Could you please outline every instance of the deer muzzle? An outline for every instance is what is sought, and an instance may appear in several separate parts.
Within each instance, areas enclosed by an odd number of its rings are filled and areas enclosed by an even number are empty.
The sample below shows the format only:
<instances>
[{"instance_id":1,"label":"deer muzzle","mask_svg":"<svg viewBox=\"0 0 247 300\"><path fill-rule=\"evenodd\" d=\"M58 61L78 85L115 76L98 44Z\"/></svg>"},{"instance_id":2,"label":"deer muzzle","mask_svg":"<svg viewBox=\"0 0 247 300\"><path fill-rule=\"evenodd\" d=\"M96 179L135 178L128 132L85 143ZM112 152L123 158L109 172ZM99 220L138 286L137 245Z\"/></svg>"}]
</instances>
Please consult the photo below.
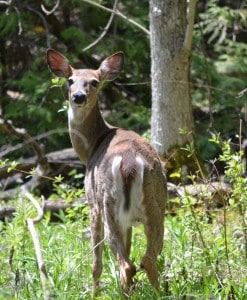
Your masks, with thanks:
<instances>
[{"instance_id":1,"label":"deer muzzle","mask_svg":"<svg viewBox=\"0 0 247 300\"><path fill-rule=\"evenodd\" d=\"M87 95L84 93L79 91L75 93L72 96L72 101L77 105L81 105L85 103L87 99Z\"/></svg>"}]
</instances>

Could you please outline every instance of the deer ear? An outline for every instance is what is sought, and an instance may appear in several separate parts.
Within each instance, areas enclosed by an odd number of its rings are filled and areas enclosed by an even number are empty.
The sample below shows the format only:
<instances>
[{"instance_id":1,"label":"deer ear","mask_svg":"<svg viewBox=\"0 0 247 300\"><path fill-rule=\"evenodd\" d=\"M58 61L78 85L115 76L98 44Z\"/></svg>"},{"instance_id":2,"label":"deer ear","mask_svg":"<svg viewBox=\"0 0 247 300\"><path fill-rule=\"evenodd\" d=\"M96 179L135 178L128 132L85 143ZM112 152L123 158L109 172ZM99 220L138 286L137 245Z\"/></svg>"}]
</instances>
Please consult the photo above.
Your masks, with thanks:
<instances>
[{"instance_id":1,"label":"deer ear","mask_svg":"<svg viewBox=\"0 0 247 300\"><path fill-rule=\"evenodd\" d=\"M121 71L123 67L124 59L124 53L122 52L118 52L105 59L101 64L99 70L100 70L100 74L101 80L113 80L118 76Z\"/></svg>"},{"instance_id":2,"label":"deer ear","mask_svg":"<svg viewBox=\"0 0 247 300\"><path fill-rule=\"evenodd\" d=\"M59 52L52 49L47 49L46 55L47 59L47 63L50 69L56 76L61 77L65 77L67 78L71 76L72 74L72 68L69 63L68 59L60 53Z\"/></svg>"}]
</instances>

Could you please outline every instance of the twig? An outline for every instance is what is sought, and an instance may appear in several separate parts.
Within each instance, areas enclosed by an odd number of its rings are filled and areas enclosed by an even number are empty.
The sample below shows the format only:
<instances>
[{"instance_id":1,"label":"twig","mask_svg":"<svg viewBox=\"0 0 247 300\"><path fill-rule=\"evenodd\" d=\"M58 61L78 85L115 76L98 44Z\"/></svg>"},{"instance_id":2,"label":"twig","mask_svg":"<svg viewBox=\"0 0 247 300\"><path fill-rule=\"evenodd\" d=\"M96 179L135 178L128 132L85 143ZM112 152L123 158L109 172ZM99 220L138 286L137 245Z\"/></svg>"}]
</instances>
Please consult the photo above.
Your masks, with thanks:
<instances>
[{"instance_id":1,"label":"twig","mask_svg":"<svg viewBox=\"0 0 247 300\"><path fill-rule=\"evenodd\" d=\"M60 1L61 0L57 0L56 4L55 5L52 9L53 10L48 11L44 6L45 5L41 4L41 8L46 15L50 15L51 14L59 7Z\"/></svg>"},{"instance_id":2,"label":"twig","mask_svg":"<svg viewBox=\"0 0 247 300\"><path fill-rule=\"evenodd\" d=\"M20 13L19 9L15 6L14 7L14 8L17 14L18 20L18 24L19 30L18 35L21 35L22 31L22 27Z\"/></svg>"},{"instance_id":3,"label":"twig","mask_svg":"<svg viewBox=\"0 0 247 300\"><path fill-rule=\"evenodd\" d=\"M234 98L240 98L246 94L247 92L247 88L244 89L238 93L238 95Z\"/></svg>"},{"instance_id":4,"label":"twig","mask_svg":"<svg viewBox=\"0 0 247 300\"><path fill-rule=\"evenodd\" d=\"M86 51L94 46L100 42L104 37L108 31L112 23L116 10L118 2L118 0L115 0L113 7L113 12L112 12L107 24L104 29L100 36L93 42L83 49L82 51Z\"/></svg>"},{"instance_id":5,"label":"twig","mask_svg":"<svg viewBox=\"0 0 247 300\"><path fill-rule=\"evenodd\" d=\"M32 237L33 242L35 250L38 266L42 285L43 293L44 300L48 300L50 298L49 296L49 292L47 288L47 280L48 278L45 265L42 254L39 238L39 236L35 228L34 224L37 224L43 218L44 212L44 199L42 196L42 208L32 195L28 192L26 192L25 195L32 203L35 207L37 209L38 213L37 217L33 219L29 218L28 217L27 222L28 228Z\"/></svg>"},{"instance_id":6,"label":"twig","mask_svg":"<svg viewBox=\"0 0 247 300\"><path fill-rule=\"evenodd\" d=\"M0 4L10 5L12 1L13 0L6 1L8 0L4 1L0 1Z\"/></svg>"},{"instance_id":7,"label":"twig","mask_svg":"<svg viewBox=\"0 0 247 300\"><path fill-rule=\"evenodd\" d=\"M150 34L149 30L148 30L143 26L141 25L137 22L132 19L129 18L123 14L118 10L113 11L115 10L106 7L102 5L91 0L81 0L84 2L99 8L109 13L113 13L118 16L127 21L138 28L145 33L148 37L149 39Z\"/></svg>"}]
</instances>

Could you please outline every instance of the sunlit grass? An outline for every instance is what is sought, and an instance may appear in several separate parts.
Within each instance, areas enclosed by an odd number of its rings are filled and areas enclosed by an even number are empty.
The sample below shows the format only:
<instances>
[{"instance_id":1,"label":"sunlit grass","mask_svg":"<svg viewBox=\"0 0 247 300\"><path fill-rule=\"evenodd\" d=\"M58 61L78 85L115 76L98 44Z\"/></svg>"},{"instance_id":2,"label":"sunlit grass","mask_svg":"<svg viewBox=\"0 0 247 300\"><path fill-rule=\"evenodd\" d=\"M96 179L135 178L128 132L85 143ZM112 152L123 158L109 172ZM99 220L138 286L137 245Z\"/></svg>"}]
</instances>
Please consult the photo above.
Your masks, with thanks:
<instances>
[{"instance_id":1,"label":"sunlit grass","mask_svg":"<svg viewBox=\"0 0 247 300\"><path fill-rule=\"evenodd\" d=\"M153 291L150 287L146 275L143 271L138 272L135 279L135 288L132 293L131 299L178 299L183 297L199 299L226 299L233 292L240 300L247 291L246 281L247 275L247 268L243 238L239 229L238 215L236 211L229 211L227 217L227 235L228 257L226 255L224 232L222 224L222 212L215 214L213 222L209 223L203 211L197 211L195 220L188 208L177 210L177 216L167 216L165 220L165 231L163 251L159 257L158 266L161 276L161 288L159 292ZM92 252L89 231L88 211L81 213L77 210L78 216L71 218L70 214L66 216L61 212L60 221L56 223L50 222L48 216L37 225L49 279L49 290L54 299L92 299L91 282L92 284L91 270ZM0 267L1 271L0 280L0 299L42 299L42 289L32 242L23 217L23 210L19 209L11 223L1 224L1 237L0 248L1 254ZM118 277L118 269L116 261L107 245L104 245L104 267L101 279L101 287L97 299L122 299L121 290ZM131 258L138 267L141 257L144 253L146 242L142 226L134 230ZM10 263L10 251L14 246L14 253Z\"/></svg>"}]
</instances>

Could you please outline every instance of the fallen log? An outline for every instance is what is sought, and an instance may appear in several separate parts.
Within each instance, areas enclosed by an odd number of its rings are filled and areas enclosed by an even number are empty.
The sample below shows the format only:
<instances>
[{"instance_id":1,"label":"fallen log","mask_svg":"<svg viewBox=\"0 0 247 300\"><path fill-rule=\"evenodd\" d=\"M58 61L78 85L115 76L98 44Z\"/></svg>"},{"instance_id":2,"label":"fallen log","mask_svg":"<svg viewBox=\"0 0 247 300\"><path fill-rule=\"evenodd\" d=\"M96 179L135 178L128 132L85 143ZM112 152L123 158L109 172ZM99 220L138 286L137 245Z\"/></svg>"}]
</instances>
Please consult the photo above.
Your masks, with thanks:
<instances>
[{"instance_id":1,"label":"fallen log","mask_svg":"<svg viewBox=\"0 0 247 300\"><path fill-rule=\"evenodd\" d=\"M83 173L84 167L80 161L73 148L68 148L62 150L53 152L46 154L45 158L48 165L48 169L42 169L37 162L37 158L35 157L30 158L21 160L19 164L14 168L9 171L9 165L0 168L0 185L4 188L0 192L0 200L4 200L6 201L14 198L18 192L19 187L24 186L26 190L30 191L35 190L39 190L41 194L45 195L46 198L49 198L49 194L52 190L52 184L53 180L56 176L60 175L65 178L67 177L71 170L76 169ZM32 176L26 176L32 174L36 174ZM35 169L35 172L32 171Z\"/></svg>"},{"instance_id":2,"label":"fallen log","mask_svg":"<svg viewBox=\"0 0 247 300\"><path fill-rule=\"evenodd\" d=\"M232 187L229 183L221 182L211 182L204 184L190 184L182 186L183 185L178 186L168 182L168 197L173 198L177 197L181 199L181 204L183 203L183 199L189 195L190 196L197 199L199 203L199 200L204 203L206 207L217 208L222 207L228 203L228 199L231 192Z\"/></svg>"},{"instance_id":3,"label":"fallen log","mask_svg":"<svg viewBox=\"0 0 247 300\"><path fill-rule=\"evenodd\" d=\"M52 152L45 155L48 164L54 165L54 167L56 167L61 170L62 170L67 167L71 168L69 169L78 168L83 169L83 166L73 148L68 148ZM8 164L0 169L0 179L2 180L9 177L14 174L19 173L26 175L26 173L31 171L33 168L37 166L37 157L33 156L35 157L25 158L27 159L21 159L16 168L13 169L9 172L8 170L10 166Z\"/></svg>"},{"instance_id":4,"label":"fallen log","mask_svg":"<svg viewBox=\"0 0 247 300\"><path fill-rule=\"evenodd\" d=\"M55 200L46 200L45 203L44 208L44 212L49 211L53 214L57 213L61 210L65 211L68 208L72 208L74 207L80 203L85 203L86 206L87 204L87 202L85 197L81 197L77 199L74 199L70 202L69 203L65 200L61 199ZM16 211L16 207L11 205L0 205L0 221L2 221L6 219L11 219Z\"/></svg>"},{"instance_id":5,"label":"fallen log","mask_svg":"<svg viewBox=\"0 0 247 300\"><path fill-rule=\"evenodd\" d=\"M223 182L211 182L213 183L181 186L177 186L171 183L168 183L168 199L171 199L177 197L181 198L181 204L183 203L182 199L188 195L201 200L199 201L204 201L205 205L208 209L210 208L217 208L222 207L227 204L227 200L228 196L231 191L231 185ZM85 203L87 206L87 202L85 196L67 203L65 199L53 200L46 200L44 210L47 211L51 211L52 214L57 213L61 210L65 210L68 208L72 208L79 203ZM4 220L6 218L11 218L16 210L14 206L8 205L0 205L0 220ZM171 213L175 206L179 206L180 204L173 205L173 202L168 201L167 213Z\"/></svg>"}]
</instances>

